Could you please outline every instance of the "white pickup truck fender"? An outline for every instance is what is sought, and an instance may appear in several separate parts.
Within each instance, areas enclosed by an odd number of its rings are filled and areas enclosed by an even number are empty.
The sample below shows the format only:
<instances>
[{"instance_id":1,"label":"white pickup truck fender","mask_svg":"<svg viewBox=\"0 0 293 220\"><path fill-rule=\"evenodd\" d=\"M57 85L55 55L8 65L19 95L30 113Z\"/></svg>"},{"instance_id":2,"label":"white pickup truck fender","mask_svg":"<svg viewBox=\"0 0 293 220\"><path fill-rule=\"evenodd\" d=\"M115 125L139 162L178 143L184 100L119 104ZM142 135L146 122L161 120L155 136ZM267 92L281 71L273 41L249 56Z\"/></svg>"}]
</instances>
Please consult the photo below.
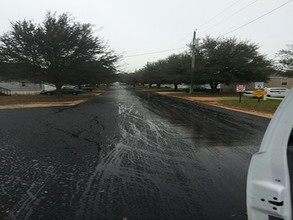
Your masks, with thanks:
<instances>
[{"instance_id":1,"label":"white pickup truck fender","mask_svg":"<svg viewBox=\"0 0 293 220\"><path fill-rule=\"evenodd\" d=\"M273 117L267 129L263 138L259 152L253 155L250 164L247 181L247 212L249 220L292 220L292 213L290 181L287 154L288 143L293 126L293 88L280 105Z\"/></svg>"}]
</instances>

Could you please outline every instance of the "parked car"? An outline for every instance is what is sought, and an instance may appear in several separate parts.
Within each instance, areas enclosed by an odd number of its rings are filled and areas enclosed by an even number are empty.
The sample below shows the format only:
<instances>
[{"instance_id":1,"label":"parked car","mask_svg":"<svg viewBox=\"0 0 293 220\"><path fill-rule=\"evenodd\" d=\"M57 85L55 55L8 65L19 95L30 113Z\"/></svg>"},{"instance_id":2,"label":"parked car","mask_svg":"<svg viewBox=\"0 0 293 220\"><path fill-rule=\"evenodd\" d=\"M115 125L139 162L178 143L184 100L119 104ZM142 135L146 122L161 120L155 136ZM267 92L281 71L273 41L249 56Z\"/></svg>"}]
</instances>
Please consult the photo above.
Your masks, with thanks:
<instances>
[{"instance_id":1,"label":"parked car","mask_svg":"<svg viewBox=\"0 0 293 220\"><path fill-rule=\"evenodd\" d=\"M85 91L92 91L98 88L94 85L89 84L85 84L85 85L76 86L73 88L79 89Z\"/></svg>"},{"instance_id":2,"label":"parked car","mask_svg":"<svg viewBox=\"0 0 293 220\"><path fill-rule=\"evenodd\" d=\"M77 95L82 93L85 92L79 89L73 88L65 87L61 89L61 93L64 94L68 94ZM58 91L56 90L53 90L49 91L43 91L39 94L46 95L51 95L58 94Z\"/></svg>"},{"instance_id":3,"label":"parked car","mask_svg":"<svg viewBox=\"0 0 293 220\"><path fill-rule=\"evenodd\" d=\"M198 85L200 86L196 86L193 88L193 92L211 92L211 90L210 86L202 85ZM185 89L186 92L189 92L190 90L190 88ZM218 87L216 91L219 92L220 92L220 87Z\"/></svg>"},{"instance_id":4,"label":"parked car","mask_svg":"<svg viewBox=\"0 0 293 220\"><path fill-rule=\"evenodd\" d=\"M269 97L283 98L289 93L289 89L288 89L284 87L272 87L270 88L266 88L268 98Z\"/></svg>"}]
</instances>

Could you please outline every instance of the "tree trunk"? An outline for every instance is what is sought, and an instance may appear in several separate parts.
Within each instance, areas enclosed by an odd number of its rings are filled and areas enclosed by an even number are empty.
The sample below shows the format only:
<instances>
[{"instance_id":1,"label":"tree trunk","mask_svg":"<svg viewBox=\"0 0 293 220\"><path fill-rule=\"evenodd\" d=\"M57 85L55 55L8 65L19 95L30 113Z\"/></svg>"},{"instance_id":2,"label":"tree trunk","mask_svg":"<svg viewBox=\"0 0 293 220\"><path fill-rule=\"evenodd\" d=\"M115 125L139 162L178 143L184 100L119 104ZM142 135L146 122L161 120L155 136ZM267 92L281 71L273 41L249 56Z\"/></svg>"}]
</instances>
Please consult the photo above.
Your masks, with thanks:
<instances>
[{"instance_id":1,"label":"tree trunk","mask_svg":"<svg viewBox=\"0 0 293 220\"><path fill-rule=\"evenodd\" d=\"M152 88L152 84L150 82L148 85L149 88Z\"/></svg>"},{"instance_id":2,"label":"tree trunk","mask_svg":"<svg viewBox=\"0 0 293 220\"><path fill-rule=\"evenodd\" d=\"M161 86L161 84L157 84L157 85L158 90Z\"/></svg>"},{"instance_id":3,"label":"tree trunk","mask_svg":"<svg viewBox=\"0 0 293 220\"><path fill-rule=\"evenodd\" d=\"M178 89L178 84L176 83L174 83L174 90L177 91Z\"/></svg>"},{"instance_id":4,"label":"tree trunk","mask_svg":"<svg viewBox=\"0 0 293 220\"><path fill-rule=\"evenodd\" d=\"M220 83L214 82L210 82L211 92L217 92L217 85Z\"/></svg>"},{"instance_id":5,"label":"tree trunk","mask_svg":"<svg viewBox=\"0 0 293 220\"><path fill-rule=\"evenodd\" d=\"M61 90L63 85L58 83L54 86L56 86L57 94L62 94Z\"/></svg>"}]
</instances>

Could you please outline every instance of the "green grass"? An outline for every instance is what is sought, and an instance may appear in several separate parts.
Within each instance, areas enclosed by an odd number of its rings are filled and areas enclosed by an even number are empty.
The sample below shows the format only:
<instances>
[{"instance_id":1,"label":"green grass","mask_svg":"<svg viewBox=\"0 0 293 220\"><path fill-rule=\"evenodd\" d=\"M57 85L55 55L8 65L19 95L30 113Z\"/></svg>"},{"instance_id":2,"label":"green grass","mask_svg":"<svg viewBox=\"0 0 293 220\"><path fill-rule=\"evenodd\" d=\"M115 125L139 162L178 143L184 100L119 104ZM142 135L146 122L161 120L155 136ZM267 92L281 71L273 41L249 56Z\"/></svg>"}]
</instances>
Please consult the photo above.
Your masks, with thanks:
<instances>
[{"instance_id":1,"label":"green grass","mask_svg":"<svg viewBox=\"0 0 293 220\"><path fill-rule=\"evenodd\" d=\"M281 102L281 100L263 100L261 99L259 103L258 100L259 99L250 98L246 98L242 97L242 100L240 104L239 101L240 100L223 100L218 102L229 107L245 110L268 113L274 113L278 107Z\"/></svg>"},{"instance_id":2,"label":"green grass","mask_svg":"<svg viewBox=\"0 0 293 220\"><path fill-rule=\"evenodd\" d=\"M183 92L178 94L178 95L183 96L200 97L233 97L237 98L239 96L238 94L234 92L235 93L231 92L232 93L228 92L218 92L214 93L210 92L195 92L191 94L185 91L185 92L180 91Z\"/></svg>"}]
</instances>

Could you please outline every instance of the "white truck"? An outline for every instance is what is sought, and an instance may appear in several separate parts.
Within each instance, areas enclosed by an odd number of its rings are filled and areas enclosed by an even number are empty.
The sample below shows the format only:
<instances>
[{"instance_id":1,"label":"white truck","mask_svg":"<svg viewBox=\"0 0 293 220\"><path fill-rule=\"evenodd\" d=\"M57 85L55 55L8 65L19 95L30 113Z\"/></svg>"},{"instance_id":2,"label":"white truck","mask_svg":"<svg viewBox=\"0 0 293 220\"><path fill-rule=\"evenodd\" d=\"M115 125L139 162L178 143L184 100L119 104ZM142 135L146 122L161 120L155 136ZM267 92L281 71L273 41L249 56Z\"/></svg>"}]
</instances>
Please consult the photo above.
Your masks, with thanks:
<instances>
[{"instance_id":1,"label":"white truck","mask_svg":"<svg viewBox=\"0 0 293 220\"><path fill-rule=\"evenodd\" d=\"M293 167L293 88L280 105L273 117L266 131L261 144L259 152L253 155L250 164L247 180L247 212L249 220L292 220L292 215Z\"/></svg>"}]
</instances>

